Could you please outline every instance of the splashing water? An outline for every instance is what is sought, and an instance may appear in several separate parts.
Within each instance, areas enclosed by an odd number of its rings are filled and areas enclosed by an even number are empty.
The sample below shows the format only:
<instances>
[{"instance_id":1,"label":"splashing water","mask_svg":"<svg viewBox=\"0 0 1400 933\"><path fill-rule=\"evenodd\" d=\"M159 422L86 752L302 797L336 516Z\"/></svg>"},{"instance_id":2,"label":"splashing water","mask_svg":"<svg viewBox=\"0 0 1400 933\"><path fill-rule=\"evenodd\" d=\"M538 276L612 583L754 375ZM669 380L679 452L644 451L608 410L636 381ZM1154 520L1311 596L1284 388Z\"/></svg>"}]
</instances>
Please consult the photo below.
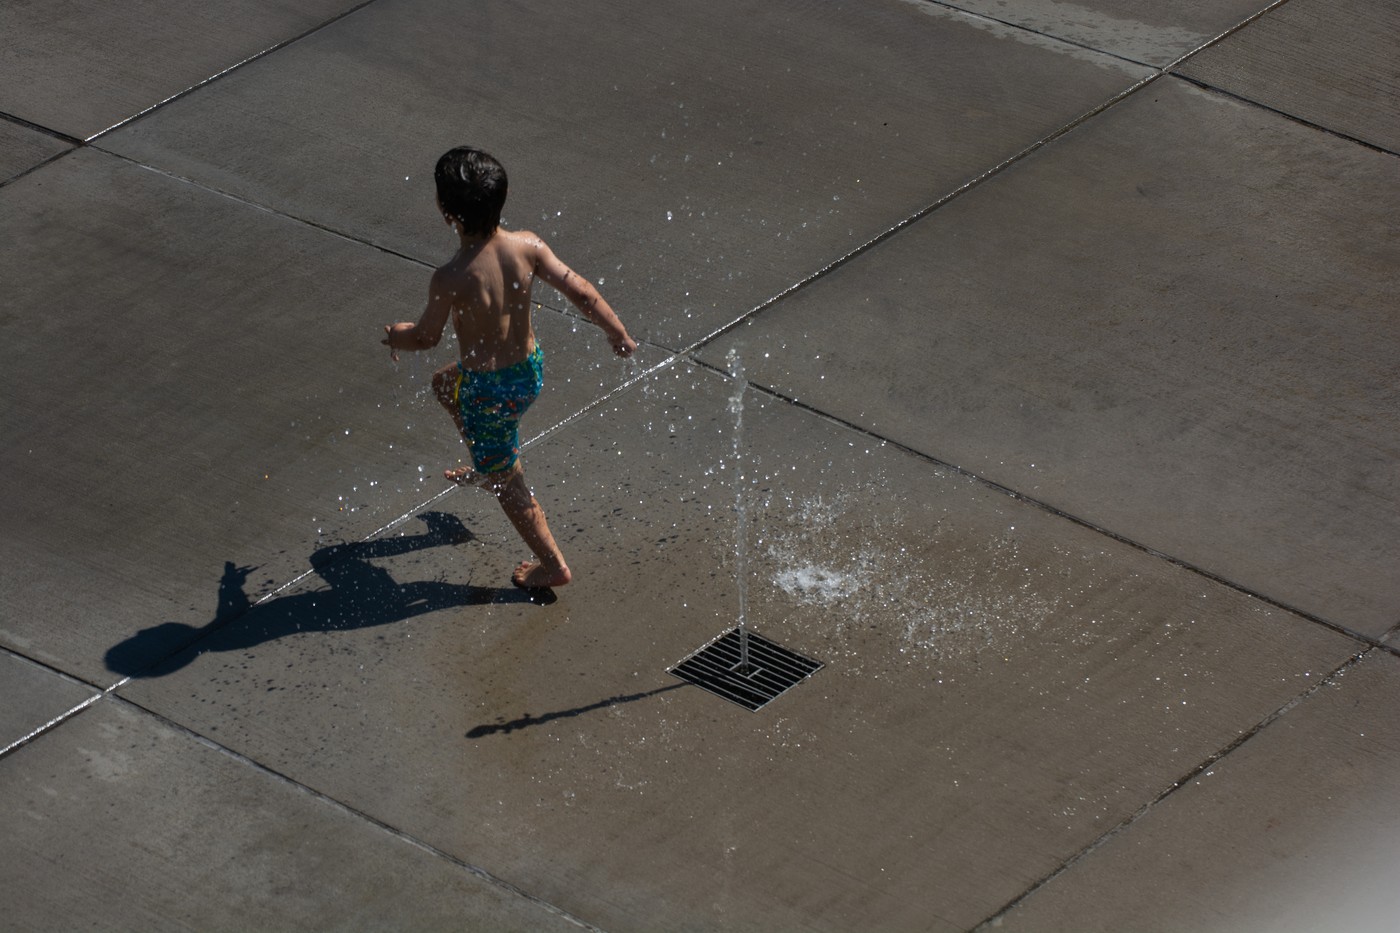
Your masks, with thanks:
<instances>
[{"instance_id":1,"label":"splashing water","mask_svg":"<svg viewBox=\"0 0 1400 933\"><path fill-rule=\"evenodd\" d=\"M1003 651L1039 631L1045 619L1063 608L1062 581L1071 575L1084 581L1084 570L1060 555L1039 555L1037 565L1025 559L1015 535L966 537L966 530L908 517L899 508L878 514L868 504L888 494L878 482L855 484L837 493L780 494L756 505L767 510L763 547L773 571L774 589L761 598L778 602L760 609L807 619L812 632L830 638L834 651L844 645L880 670L932 662L954 664L989 651ZM875 661L870 640L878 629L882 660ZM820 610L804 616L801 606Z\"/></svg>"},{"instance_id":2,"label":"splashing water","mask_svg":"<svg viewBox=\"0 0 1400 933\"><path fill-rule=\"evenodd\" d=\"M737 523L735 550L738 593L738 627L740 635L740 673L749 671L748 633L746 625L747 611L747 579L746 558L747 512L744 491L744 462L742 454L743 398L747 382L741 359L737 350L731 347L726 355L726 361L733 386L733 390L729 398L728 409L734 416L733 457L735 468L734 486Z\"/></svg>"}]
</instances>

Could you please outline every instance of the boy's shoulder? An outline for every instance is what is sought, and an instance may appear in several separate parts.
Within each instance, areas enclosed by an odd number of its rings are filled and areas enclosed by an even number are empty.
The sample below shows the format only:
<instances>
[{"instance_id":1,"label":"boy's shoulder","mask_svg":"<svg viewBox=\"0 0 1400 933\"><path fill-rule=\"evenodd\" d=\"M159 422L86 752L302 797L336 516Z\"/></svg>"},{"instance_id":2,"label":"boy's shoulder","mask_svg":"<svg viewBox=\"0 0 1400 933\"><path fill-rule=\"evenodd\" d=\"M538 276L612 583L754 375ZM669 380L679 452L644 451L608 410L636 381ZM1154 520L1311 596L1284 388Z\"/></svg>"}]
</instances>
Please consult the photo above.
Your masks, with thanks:
<instances>
[{"instance_id":1,"label":"boy's shoulder","mask_svg":"<svg viewBox=\"0 0 1400 933\"><path fill-rule=\"evenodd\" d=\"M532 231L526 230L510 230L498 229L496 239L505 247L514 251L524 252L537 250L544 245L542 239Z\"/></svg>"}]
</instances>

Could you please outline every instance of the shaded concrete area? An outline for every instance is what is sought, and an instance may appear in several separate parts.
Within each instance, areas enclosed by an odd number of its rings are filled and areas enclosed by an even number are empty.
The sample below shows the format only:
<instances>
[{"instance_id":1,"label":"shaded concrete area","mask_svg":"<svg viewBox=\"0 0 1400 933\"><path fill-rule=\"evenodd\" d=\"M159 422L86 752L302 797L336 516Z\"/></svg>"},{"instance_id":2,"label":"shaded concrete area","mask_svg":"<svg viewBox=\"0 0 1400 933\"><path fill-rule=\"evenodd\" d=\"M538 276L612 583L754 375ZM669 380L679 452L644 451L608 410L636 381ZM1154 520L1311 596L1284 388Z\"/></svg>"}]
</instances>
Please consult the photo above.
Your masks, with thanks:
<instances>
[{"instance_id":1,"label":"shaded concrete area","mask_svg":"<svg viewBox=\"0 0 1400 933\"><path fill-rule=\"evenodd\" d=\"M0 577L0 880L14 928L1071 930L1368 929L1394 913L1394 728L1400 586L1396 162L1386 13L1338 0L1146 4L1105 0L619 5L372 0L365 3L13 7L0 19L0 281L5 282ZM378 342L384 323L417 315L431 268L454 248L432 205L432 159L464 140L496 150L511 171L510 225L534 229L602 289L644 346L626 364L552 292L536 294L547 389L526 418L526 471L577 578L568 588L529 594L508 584L525 549L490 496L440 479L466 453L428 387L452 346L393 365ZM756 714L680 681L666 669L738 622L825 666Z\"/></svg>"}]
</instances>

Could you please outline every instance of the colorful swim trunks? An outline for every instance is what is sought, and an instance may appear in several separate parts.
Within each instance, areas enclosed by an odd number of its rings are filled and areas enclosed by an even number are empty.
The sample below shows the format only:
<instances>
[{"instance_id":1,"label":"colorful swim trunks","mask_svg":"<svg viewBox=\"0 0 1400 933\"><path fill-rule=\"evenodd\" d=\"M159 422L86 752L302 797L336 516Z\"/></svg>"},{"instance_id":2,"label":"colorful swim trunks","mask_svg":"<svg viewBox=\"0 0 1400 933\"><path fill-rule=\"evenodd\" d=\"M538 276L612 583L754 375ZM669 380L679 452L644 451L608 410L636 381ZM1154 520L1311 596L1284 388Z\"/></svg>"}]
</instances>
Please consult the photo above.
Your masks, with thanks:
<instances>
[{"instance_id":1,"label":"colorful swim trunks","mask_svg":"<svg viewBox=\"0 0 1400 933\"><path fill-rule=\"evenodd\" d=\"M526 359L498 370L488 371L467 370L458 364L459 376L455 390L454 400L461 415L475 470L481 473L495 473L511 469L519 458L518 424L521 417L538 395L543 385L543 352L537 343L535 348Z\"/></svg>"}]
</instances>

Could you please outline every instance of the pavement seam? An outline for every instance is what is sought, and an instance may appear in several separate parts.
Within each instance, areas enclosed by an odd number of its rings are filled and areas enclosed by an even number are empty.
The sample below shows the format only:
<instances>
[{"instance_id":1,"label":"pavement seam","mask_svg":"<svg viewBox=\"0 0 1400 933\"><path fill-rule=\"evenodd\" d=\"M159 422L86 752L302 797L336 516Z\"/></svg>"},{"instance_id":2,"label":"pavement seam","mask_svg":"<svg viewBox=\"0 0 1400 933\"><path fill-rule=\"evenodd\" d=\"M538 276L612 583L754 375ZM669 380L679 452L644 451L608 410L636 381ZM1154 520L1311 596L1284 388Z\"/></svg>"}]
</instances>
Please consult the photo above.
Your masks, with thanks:
<instances>
[{"instance_id":1,"label":"pavement seam","mask_svg":"<svg viewBox=\"0 0 1400 933\"><path fill-rule=\"evenodd\" d=\"M95 694L76 706L54 718L23 736L0 749L0 760L70 720L107 696L107 691L102 691Z\"/></svg>"},{"instance_id":2,"label":"pavement seam","mask_svg":"<svg viewBox=\"0 0 1400 933\"><path fill-rule=\"evenodd\" d=\"M166 716L127 698L113 695L111 700L136 711L216 752L223 754L265 777L295 789L351 817L368 824L393 837L454 865L475 877L593 933L606 933L599 928L491 873L433 845L370 814L276 770L226 746Z\"/></svg>"},{"instance_id":3,"label":"pavement seam","mask_svg":"<svg viewBox=\"0 0 1400 933\"><path fill-rule=\"evenodd\" d=\"M71 147L53 155L6 178L0 178L0 189L70 154L83 145L82 140L5 112L0 112L0 122L11 123L33 132L61 141Z\"/></svg>"},{"instance_id":4,"label":"pavement seam","mask_svg":"<svg viewBox=\"0 0 1400 933\"><path fill-rule=\"evenodd\" d=\"M978 473L814 407L769 387L749 382L749 388L874 441L975 481L986 488L1072 523L1241 594L1372 648L1382 649L1400 655L1400 650L1383 642L1390 632L1377 638L1269 596L1191 562L1155 548ZM701 360L693 359L694 365L723 375L724 371Z\"/></svg>"},{"instance_id":5,"label":"pavement seam","mask_svg":"<svg viewBox=\"0 0 1400 933\"><path fill-rule=\"evenodd\" d=\"M278 42L136 113L86 138L84 142L89 143L137 120L216 81L241 68L302 40L371 5L379 0L364 0L359 3L290 38Z\"/></svg>"},{"instance_id":6,"label":"pavement seam","mask_svg":"<svg viewBox=\"0 0 1400 933\"><path fill-rule=\"evenodd\" d=\"M60 140L74 146L79 146L83 144L83 140L25 119L11 113L0 111L0 120L14 124L26 129Z\"/></svg>"},{"instance_id":7,"label":"pavement seam","mask_svg":"<svg viewBox=\"0 0 1400 933\"><path fill-rule=\"evenodd\" d=\"M1377 648L1367 647L1347 659L1318 681L1267 715L1252 727L1209 755L1205 759L1113 827L1106 831L972 928L972 933L976 933L1000 926L1006 916L1035 894L1097 850L1127 830L1163 802L1250 741L1278 720L1361 662Z\"/></svg>"},{"instance_id":8,"label":"pavement seam","mask_svg":"<svg viewBox=\"0 0 1400 933\"><path fill-rule=\"evenodd\" d=\"M1319 690L1327 682L1364 658L1376 647L1400 656L1399 649L1253 592L1205 570L1160 552L982 476L938 459L842 420L830 414L784 397L780 393L750 383L756 389L788 402L801 409L973 479L985 486L1181 567L1211 580L1367 644L1370 647L1351 658L1321 681L1295 697L1255 725L1253 728L1219 750L1140 809L1001 909L994 917L999 918L1114 836L1129 827L1154 806L1248 741L1279 718ZM724 334L888 238L905 227L921 219L962 194L1035 152L1165 75L1237 98L1245 102L1394 156L1397 154L1170 71L1185 58L1146 78L1118 96L938 200L928 207L752 309L723 328L693 344L689 350L674 352L665 360L653 366L589 403L551 427L532 437L521 445L526 446L544 439L594 411L636 384L683 360L705 368L716 369L690 356ZM382 829L422 849L446 859L473 874L557 913L588 929L598 929L445 852L121 697L115 698L196 738L200 742L235 758L264 773L292 785ZM77 140L76 144L82 147L99 137L191 93L238 68L309 35L373 3L369 0L303 34L263 51L107 129L86 141ZM425 266L431 265L410 256L364 241L329 227L267 207L129 159L126 161L189 183L279 216L280 216ZM0 749L0 759L35 737L56 727L126 685L131 678L125 678L17 742ZM455 490L452 486L378 529L361 540L369 540L390 530ZM315 571L309 569L265 595L252 605L255 607L274 598ZM77 150L65 150L13 178L0 182L0 188ZM1237 29L1280 6L1288 0L1280 0L1244 22ZM220 624L220 630L246 616L244 611ZM1232 30L1189 54L1188 57L1235 32ZM201 638L171 652L169 656L188 649ZM119 158L127 158L94 145L93 147ZM1385 637L1391 637L1400 626L1392 628ZM939 6L949 6L936 0L927 1Z\"/></svg>"},{"instance_id":9,"label":"pavement seam","mask_svg":"<svg viewBox=\"0 0 1400 933\"><path fill-rule=\"evenodd\" d=\"M1138 80L1125 89L959 186L880 233L767 299L678 352L682 355L690 355L769 308L833 272L970 191L976 188L1149 86L1164 78L1180 78L1173 72L1195 55L1223 41L1291 0L1274 0L1267 6L1165 66Z\"/></svg>"},{"instance_id":10,"label":"pavement seam","mask_svg":"<svg viewBox=\"0 0 1400 933\"><path fill-rule=\"evenodd\" d=\"M0 188L18 181L22 178L73 153L83 146L83 140L64 134L21 118L11 113L0 112L0 122L13 123L24 128L67 144L68 148L49 156L42 161L21 170L7 178L0 178Z\"/></svg>"},{"instance_id":11,"label":"pavement seam","mask_svg":"<svg viewBox=\"0 0 1400 933\"><path fill-rule=\"evenodd\" d=\"M180 174L139 160L96 144L91 144L83 147L123 161L133 166L221 197L252 209L302 225L338 238L409 262L427 269L435 268L433 263L319 222L294 214Z\"/></svg>"},{"instance_id":12,"label":"pavement seam","mask_svg":"<svg viewBox=\"0 0 1400 933\"><path fill-rule=\"evenodd\" d=\"M108 691L95 684L80 677L21 653L9 647L0 646L0 653L18 659L71 684L93 691L93 695L19 738L0 748L0 760L42 735L50 731L83 711L101 699Z\"/></svg>"},{"instance_id":13,"label":"pavement seam","mask_svg":"<svg viewBox=\"0 0 1400 933\"><path fill-rule=\"evenodd\" d=\"M1400 156L1399 152L1312 121L1287 111L1264 103L1240 93L1234 92L1189 75L1173 72L1171 76L1196 86L1200 89L1218 94L1239 102L1265 111L1339 139L1390 156Z\"/></svg>"}]
</instances>

